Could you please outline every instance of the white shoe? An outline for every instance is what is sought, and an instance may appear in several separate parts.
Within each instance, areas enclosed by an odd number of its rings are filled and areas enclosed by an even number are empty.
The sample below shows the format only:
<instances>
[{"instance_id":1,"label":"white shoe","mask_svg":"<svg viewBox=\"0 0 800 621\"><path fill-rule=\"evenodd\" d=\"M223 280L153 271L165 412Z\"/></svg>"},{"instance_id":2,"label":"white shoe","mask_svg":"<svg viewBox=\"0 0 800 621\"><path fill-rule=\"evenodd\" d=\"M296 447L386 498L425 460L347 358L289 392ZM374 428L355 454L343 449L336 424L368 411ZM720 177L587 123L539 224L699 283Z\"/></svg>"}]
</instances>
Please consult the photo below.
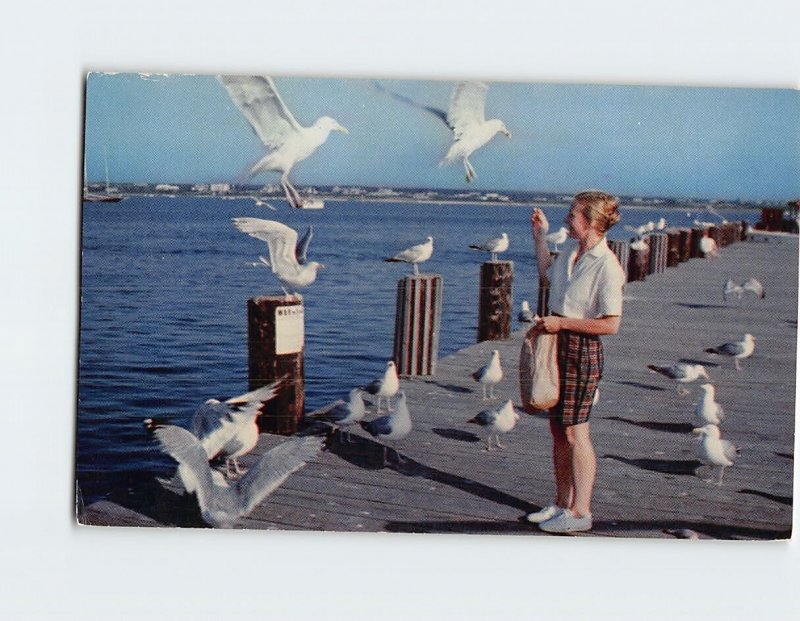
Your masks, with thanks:
<instances>
[{"instance_id":1,"label":"white shoe","mask_svg":"<svg viewBox=\"0 0 800 621\"><path fill-rule=\"evenodd\" d=\"M553 504L547 506L536 512L530 513L526 515L526 520L531 523L537 524L542 523L555 517L565 510L563 508Z\"/></svg>"}]
</instances>

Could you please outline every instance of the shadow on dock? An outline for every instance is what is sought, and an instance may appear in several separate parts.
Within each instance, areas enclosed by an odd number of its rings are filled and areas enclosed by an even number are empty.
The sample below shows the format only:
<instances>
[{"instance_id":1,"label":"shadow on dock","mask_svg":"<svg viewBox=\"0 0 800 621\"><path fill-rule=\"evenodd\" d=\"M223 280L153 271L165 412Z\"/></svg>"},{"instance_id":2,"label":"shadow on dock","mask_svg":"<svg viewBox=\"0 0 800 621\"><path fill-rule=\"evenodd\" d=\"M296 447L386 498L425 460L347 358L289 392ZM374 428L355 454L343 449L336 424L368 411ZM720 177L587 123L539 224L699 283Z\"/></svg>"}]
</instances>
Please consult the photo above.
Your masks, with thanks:
<instances>
[{"instance_id":1,"label":"shadow on dock","mask_svg":"<svg viewBox=\"0 0 800 621\"><path fill-rule=\"evenodd\" d=\"M788 506L792 505L793 498L785 496L777 495L764 492L757 490L747 489L743 489L738 492L744 494L748 494L753 495L777 502Z\"/></svg>"},{"instance_id":2,"label":"shadow on dock","mask_svg":"<svg viewBox=\"0 0 800 621\"><path fill-rule=\"evenodd\" d=\"M645 429L661 431L680 434L690 434L695 425L684 423L669 423L650 421L636 421L618 416L606 416L605 420L612 420L621 422Z\"/></svg>"},{"instance_id":3,"label":"shadow on dock","mask_svg":"<svg viewBox=\"0 0 800 621\"><path fill-rule=\"evenodd\" d=\"M605 454L601 458L615 460L641 469L664 474L691 476L695 476L697 469L702 465L700 461L696 460L671 460L644 458L637 458L633 459L615 455Z\"/></svg>"},{"instance_id":4,"label":"shadow on dock","mask_svg":"<svg viewBox=\"0 0 800 621\"><path fill-rule=\"evenodd\" d=\"M452 440L474 443L480 441L480 439L476 434L453 428L432 428L432 432L441 437Z\"/></svg>"}]
</instances>

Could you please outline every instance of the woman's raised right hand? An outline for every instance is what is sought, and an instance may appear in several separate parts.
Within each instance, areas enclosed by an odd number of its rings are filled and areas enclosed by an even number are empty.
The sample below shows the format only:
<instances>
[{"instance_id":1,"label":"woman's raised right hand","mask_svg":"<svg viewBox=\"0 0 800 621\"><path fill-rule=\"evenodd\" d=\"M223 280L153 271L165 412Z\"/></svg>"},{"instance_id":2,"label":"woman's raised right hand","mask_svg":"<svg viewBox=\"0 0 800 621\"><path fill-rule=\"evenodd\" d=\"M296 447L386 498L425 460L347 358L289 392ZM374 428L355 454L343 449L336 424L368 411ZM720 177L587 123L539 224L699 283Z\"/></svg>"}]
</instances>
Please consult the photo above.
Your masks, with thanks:
<instances>
[{"instance_id":1,"label":"woman's raised right hand","mask_svg":"<svg viewBox=\"0 0 800 621\"><path fill-rule=\"evenodd\" d=\"M534 208L531 217L534 237L538 239L542 235L546 235L549 229L549 223L543 211L538 208Z\"/></svg>"}]
</instances>

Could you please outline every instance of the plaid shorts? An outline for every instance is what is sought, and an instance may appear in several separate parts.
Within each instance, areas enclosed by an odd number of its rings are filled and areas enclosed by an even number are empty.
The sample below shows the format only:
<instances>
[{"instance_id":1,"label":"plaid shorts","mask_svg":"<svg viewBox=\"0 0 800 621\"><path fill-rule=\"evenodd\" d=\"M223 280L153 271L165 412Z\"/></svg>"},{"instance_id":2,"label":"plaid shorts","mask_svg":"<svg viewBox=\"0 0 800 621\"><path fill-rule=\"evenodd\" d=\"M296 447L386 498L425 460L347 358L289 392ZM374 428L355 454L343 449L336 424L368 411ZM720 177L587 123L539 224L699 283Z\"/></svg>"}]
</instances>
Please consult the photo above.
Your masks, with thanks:
<instances>
[{"instance_id":1,"label":"plaid shorts","mask_svg":"<svg viewBox=\"0 0 800 621\"><path fill-rule=\"evenodd\" d=\"M564 427L588 422L595 393L602 375L604 361L602 344L599 337L561 329L558 334L558 350L557 354L560 386L559 403L549 410L549 416L557 420Z\"/></svg>"}]
</instances>

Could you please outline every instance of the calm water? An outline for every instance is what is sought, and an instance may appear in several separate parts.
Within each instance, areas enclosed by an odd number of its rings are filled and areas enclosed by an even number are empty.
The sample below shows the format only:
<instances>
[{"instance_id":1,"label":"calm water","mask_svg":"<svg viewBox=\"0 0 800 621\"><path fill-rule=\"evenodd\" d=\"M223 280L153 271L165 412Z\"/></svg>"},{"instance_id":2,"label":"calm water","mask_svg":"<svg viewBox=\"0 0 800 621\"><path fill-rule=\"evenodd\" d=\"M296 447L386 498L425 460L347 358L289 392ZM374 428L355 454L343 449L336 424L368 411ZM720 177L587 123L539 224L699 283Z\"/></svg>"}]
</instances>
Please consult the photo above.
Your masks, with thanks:
<instances>
[{"instance_id":1,"label":"calm water","mask_svg":"<svg viewBox=\"0 0 800 621\"><path fill-rule=\"evenodd\" d=\"M250 216L280 220L302 233L309 223L315 226L310 255L328 267L305 293L306 338L305 361L306 407L314 410L381 374L392 353L396 281L411 269L403 264L384 263L381 259L433 235L435 252L422 271L441 274L445 282L439 355L447 355L476 341L479 264L489 257L467 246L506 231L512 246L502 257L515 262L514 317L522 298L535 304L536 285L528 207L339 202L329 201L323 211L290 210L281 203L278 212L255 206L252 201L186 197L131 197L117 204L89 203L84 205L77 461L78 478L87 503L106 494L109 488L124 485L131 472L165 471L171 462L154 449L143 432L142 419L162 415L185 427L198 404L208 398L229 396L247 391L247 347L246 300L254 296L281 293L268 270L250 265L267 246L237 231L230 222L234 216ZM623 209L623 220L609 237L626 238L621 224L639 225L664 215L671 226L691 225L685 210ZM544 207L553 231L561 224L566 207ZM724 211L727 219L757 221L757 211ZM703 220L715 220L710 214L697 214Z\"/></svg>"}]
</instances>

